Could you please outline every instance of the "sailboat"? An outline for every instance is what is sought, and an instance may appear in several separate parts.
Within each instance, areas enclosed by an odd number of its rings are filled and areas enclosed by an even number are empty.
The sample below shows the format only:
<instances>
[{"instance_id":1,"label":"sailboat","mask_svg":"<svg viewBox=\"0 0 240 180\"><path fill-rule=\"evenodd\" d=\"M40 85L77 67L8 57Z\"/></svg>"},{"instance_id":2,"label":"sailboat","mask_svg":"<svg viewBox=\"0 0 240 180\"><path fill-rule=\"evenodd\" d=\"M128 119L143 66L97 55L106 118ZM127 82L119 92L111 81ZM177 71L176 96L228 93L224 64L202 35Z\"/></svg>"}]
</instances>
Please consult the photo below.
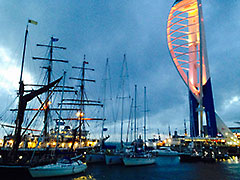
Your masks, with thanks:
<instances>
[{"instance_id":1,"label":"sailboat","mask_svg":"<svg viewBox=\"0 0 240 180\"><path fill-rule=\"evenodd\" d=\"M98 148L96 149L92 149L91 151L87 152L88 153L84 156L86 156L85 158L87 163L95 163L104 162L105 160L105 153L102 148L103 145L105 140L103 135L104 129L105 131L104 124L106 119L105 116L105 93L106 85L105 87L106 82L105 81L107 80L104 80L103 85L104 83L103 89L104 93L103 104L103 114L102 125L101 138L98 144ZM106 67L107 69L108 60L107 58Z\"/></svg>"},{"instance_id":2,"label":"sailboat","mask_svg":"<svg viewBox=\"0 0 240 180\"><path fill-rule=\"evenodd\" d=\"M49 164L42 166L33 167L29 168L29 171L31 175L33 178L46 177L53 177L60 176L73 175L85 171L87 167L86 163L84 163L80 160L77 159L82 156L77 156L79 157L70 158L66 158L60 159L57 163L51 164Z\"/></svg>"},{"instance_id":3,"label":"sailboat","mask_svg":"<svg viewBox=\"0 0 240 180\"><path fill-rule=\"evenodd\" d=\"M123 157L123 162L125 166L135 166L148 165L155 164L156 162L156 157L152 155L152 154L145 151L144 150L143 145L144 147L144 143L140 136L138 139L133 142L134 144L134 145L131 152L127 154Z\"/></svg>"},{"instance_id":4,"label":"sailboat","mask_svg":"<svg viewBox=\"0 0 240 180\"><path fill-rule=\"evenodd\" d=\"M125 95L125 90L126 78L128 78L128 71L126 58L126 54L124 54L124 57L122 65L121 80L121 97L119 97L121 100L121 122L120 129L121 127L120 140L120 145L121 143L120 149L112 149L107 152L105 156L105 161L107 165L122 164L123 162L122 160L125 152L124 148L123 139L123 128L124 112L124 108L125 106L124 101L125 99L131 97Z\"/></svg>"},{"instance_id":5,"label":"sailboat","mask_svg":"<svg viewBox=\"0 0 240 180\"><path fill-rule=\"evenodd\" d=\"M144 148L144 142L141 138L141 136L140 135L138 139L136 139L137 135L136 126L137 122L136 121L136 111L137 103L136 105L137 93L137 85L135 85L135 121L134 135L135 139L133 142L132 150L123 157L123 162L125 166L132 166L149 165L154 164L156 161L156 157L154 156L150 153L146 151L146 145ZM146 143L146 87L144 87L144 109L145 107L144 114L144 137Z\"/></svg>"},{"instance_id":6,"label":"sailboat","mask_svg":"<svg viewBox=\"0 0 240 180\"><path fill-rule=\"evenodd\" d=\"M130 155L123 158L124 165L127 166L138 166L147 165L151 165L156 163L156 158L149 154L130 154Z\"/></svg>"}]
</instances>

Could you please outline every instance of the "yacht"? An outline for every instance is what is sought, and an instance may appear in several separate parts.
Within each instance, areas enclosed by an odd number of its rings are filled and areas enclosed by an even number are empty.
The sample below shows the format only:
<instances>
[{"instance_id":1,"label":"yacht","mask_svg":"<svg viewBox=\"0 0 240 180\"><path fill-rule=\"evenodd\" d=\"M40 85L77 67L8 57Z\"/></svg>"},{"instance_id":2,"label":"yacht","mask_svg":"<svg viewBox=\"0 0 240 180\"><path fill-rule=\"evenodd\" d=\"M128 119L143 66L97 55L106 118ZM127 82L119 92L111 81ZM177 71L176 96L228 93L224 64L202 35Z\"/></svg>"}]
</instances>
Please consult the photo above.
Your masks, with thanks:
<instances>
[{"instance_id":1,"label":"yacht","mask_svg":"<svg viewBox=\"0 0 240 180\"><path fill-rule=\"evenodd\" d=\"M151 151L152 154L156 156L177 156L180 154L176 151L171 150L171 148L169 147L160 147L159 149L155 149Z\"/></svg>"}]
</instances>

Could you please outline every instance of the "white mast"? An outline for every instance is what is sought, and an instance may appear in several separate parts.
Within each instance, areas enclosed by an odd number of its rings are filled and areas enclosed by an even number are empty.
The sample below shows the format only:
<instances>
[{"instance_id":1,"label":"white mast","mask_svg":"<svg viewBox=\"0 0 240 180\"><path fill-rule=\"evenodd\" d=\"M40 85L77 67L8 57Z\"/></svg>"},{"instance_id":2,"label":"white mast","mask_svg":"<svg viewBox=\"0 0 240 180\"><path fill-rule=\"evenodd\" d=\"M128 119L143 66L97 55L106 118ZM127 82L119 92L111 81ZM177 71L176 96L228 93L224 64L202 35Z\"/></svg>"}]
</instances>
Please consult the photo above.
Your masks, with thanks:
<instances>
[{"instance_id":1,"label":"white mast","mask_svg":"<svg viewBox=\"0 0 240 180\"><path fill-rule=\"evenodd\" d=\"M136 113L137 115L136 109L137 105L136 107L137 102L136 97L137 99L137 85L135 85L135 98L134 113L134 138L136 141L137 137L137 130L136 132L137 128L137 116Z\"/></svg>"},{"instance_id":2,"label":"white mast","mask_svg":"<svg viewBox=\"0 0 240 180\"><path fill-rule=\"evenodd\" d=\"M146 87L144 87L144 140L146 143L146 114L147 110L146 101Z\"/></svg>"},{"instance_id":3,"label":"white mast","mask_svg":"<svg viewBox=\"0 0 240 180\"><path fill-rule=\"evenodd\" d=\"M125 85L125 74L127 77L127 67L125 73L124 72L124 67L125 67L124 65L126 65L126 56L124 53L123 67L122 74L122 98L121 96L122 100L122 108L121 123L121 137L120 141L121 143L121 147L123 147L123 137L122 139L123 135L123 126L124 110L124 100L125 96L124 98L125 92L125 87L124 89Z\"/></svg>"}]
</instances>

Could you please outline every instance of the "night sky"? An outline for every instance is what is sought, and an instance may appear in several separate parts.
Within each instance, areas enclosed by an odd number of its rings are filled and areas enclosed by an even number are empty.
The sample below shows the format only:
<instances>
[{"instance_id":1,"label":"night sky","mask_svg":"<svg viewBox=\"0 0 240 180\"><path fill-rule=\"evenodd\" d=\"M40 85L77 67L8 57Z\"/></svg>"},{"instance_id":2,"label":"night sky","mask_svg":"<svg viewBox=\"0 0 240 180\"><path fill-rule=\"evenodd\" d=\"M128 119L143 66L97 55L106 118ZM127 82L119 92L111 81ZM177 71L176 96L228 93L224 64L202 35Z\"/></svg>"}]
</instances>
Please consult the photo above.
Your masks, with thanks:
<instances>
[{"instance_id":1,"label":"night sky","mask_svg":"<svg viewBox=\"0 0 240 180\"><path fill-rule=\"evenodd\" d=\"M24 83L39 83L40 76L44 77L44 70L38 67L43 66L43 62L32 60L31 56L46 56L46 49L42 47L37 47L36 43L48 44L52 35L60 40L54 45L63 46L68 50L54 50L54 58L70 60L68 64L54 63L53 68L55 80L63 74L63 70L67 71L66 85L76 86L76 81L69 80L69 77L79 76L79 72L70 67L82 65L84 53L89 64L87 66L96 70L92 72L87 72L87 78L96 79L96 84L87 84L86 87L89 99L102 99L103 82L106 59L109 58L111 77L107 82L106 127L110 130L105 134L119 134L120 127L121 112L114 103L121 102L115 98L121 94L120 85L123 55L126 54L128 73L126 80L126 86L125 95L134 97L134 85L137 84L137 115L140 134L141 133L143 118L143 107L144 85L147 89L147 119L148 137L152 138L159 130L161 134L168 134L168 128L170 124L172 132L177 129L181 135L184 131L183 123L185 118L189 130L189 116L188 93L187 88L178 74L171 59L167 45L166 30L168 14L174 0L157 0L153 1L141 0L106 0L96 1L92 0L70 1L63 0L39 1L26 0L22 1L13 0L9 1L0 0L0 64L0 101L0 117L6 121L10 117L8 123L13 122L14 116L4 114L5 110L14 100L18 86L24 35L28 19L32 19L38 22L37 26L29 24L29 34L24 71ZM240 22L239 13L240 1L234 0L214 0L208 1L202 0L209 65L216 111L228 126L238 126L234 122L239 121L240 113L240 69L239 51L240 45L239 36ZM101 122L89 122L89 128L95 137L100 136ZM125 121L124 131L126 135L126 128L130 110L129 105L131 98L125 98L124 117ZM112 96L110 92L110 83L112 88ZM117 136L112 135L112 141ZM110 95L114 102L110 102ZM17 107L15 103L11 108ZM101 110L97 110L101 116Z\"/></svg>"}]
</instances>

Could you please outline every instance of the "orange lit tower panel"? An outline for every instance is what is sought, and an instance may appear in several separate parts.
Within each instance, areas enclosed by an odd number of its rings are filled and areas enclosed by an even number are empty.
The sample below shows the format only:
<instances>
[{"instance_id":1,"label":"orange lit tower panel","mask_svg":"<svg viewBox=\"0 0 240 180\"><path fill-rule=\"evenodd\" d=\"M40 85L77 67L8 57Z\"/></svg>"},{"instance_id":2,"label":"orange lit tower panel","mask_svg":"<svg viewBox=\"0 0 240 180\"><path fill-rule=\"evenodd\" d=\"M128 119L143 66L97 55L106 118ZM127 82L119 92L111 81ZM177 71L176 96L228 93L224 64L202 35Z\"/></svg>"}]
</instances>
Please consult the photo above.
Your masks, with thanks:
<instances>
[{"instance_id":1,"label":"orange lit tower panel","mask_svg":"<svg viewBox=\"0 0 240 180\"><path fill-rule=\"evenodd\" d=\"M191 136L195 137L199 135L199 130L198 113L199 105L202 104L206 116L207 130L208 128L207 134L210 136L215 137L217 134L216 120L214 106L210 76L208 62L206 44L205 40L203 19L202 12L202 5L200 0L176 0L173 5L170 11L167 23L167 38L169 51L171 55L174 64L176 68L184 82L188 86L190 93L189 92L190 114L190 128Z\"/></svg>"}]
</instances>

